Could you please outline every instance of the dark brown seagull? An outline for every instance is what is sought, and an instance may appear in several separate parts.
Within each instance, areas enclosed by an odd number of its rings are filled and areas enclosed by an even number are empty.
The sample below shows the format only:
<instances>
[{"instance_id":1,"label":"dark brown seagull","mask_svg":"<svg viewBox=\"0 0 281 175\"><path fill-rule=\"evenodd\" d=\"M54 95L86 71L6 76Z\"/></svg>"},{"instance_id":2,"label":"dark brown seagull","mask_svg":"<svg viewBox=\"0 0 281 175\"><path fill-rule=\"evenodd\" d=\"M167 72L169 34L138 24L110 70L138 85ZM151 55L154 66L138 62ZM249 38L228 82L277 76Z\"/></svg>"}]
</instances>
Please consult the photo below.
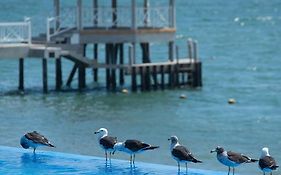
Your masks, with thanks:
<instances>
[{"instance_id":1,"label":"dark brown seagull","mask_svg":"<svg viewBox=\"0 0 281 175\"><path fill-rule=\"evenodd\" d=\"M33 153L35 153L36 148L40 146L56 147L52 144L51 144L47 138L36 131L34 131L29 133L28 133L23 136L22 137L20 141L21 146L26 149L31 148L29 147L33 148Z\"/></svg>"},{"instance_id":2,"label":"dark brown seagull","mask_svg":"<svg viewBox=\"0 0 281 175\"><path fill-rule=\"evenodd\" d=\"M185 163L186 167L186 173L188 170L187 163L190 162L197 163L201 163L203 162L195 158L189 150L185 147L179 144L178 138L175 136L171 136L168 140L172 141L171 142L170 149L172 157L177 161L178 165L178 171L180 171L180 163Z\"/></svg>"},{"instance_id":3,"label":"dark brown seagull","mask_svg":"<svg viewBox=\"0 0 281 175\"><path fill-rule=\"evenodd\" d=\"M253 159L251 158L242 154L233 152L231 151L225 151L223 147L218 146L218 147L211 151L211 153L215 152L217 153L217 157L218 161L229 168L228 173L228 175L229 175L231 166L233 169L233 175L234 175L235 169L235 167L239 166L240 164L247 163L257 162L259 160Z\"/></svg>"},{"instance_id":4,"label":"dark brown seagull","mask_svg":"<svg viewBox=\"0 0 281 175\"><path fill-rule=\"evenodd\" d=\"M262 150L261 156L259 160L259 166L261 170L262 170L264 175L265 175L266 172L270 173L270 175L272 175L272 171L277 169L279 167L276 162L274 158L269 154L269 149L266 147L265 146Z\"/></svg>"},{"instance_id":5,"label":"dark brown seagull","mask_svg":"<svg viewBox=\"0 0 281 175\"><path fill-rule=\"evenodd\" d=\"M123 142L119 142L115 144L114 149L113 155L115 151L121 151L130 154L130 163L131 165L135 163L135 154L141 153L148 150L153 150L157 148L159 148L159 146L153 146L151 145L138 140L132 139L131 140L127 140Z\"/></svg>"},{"instance_id":6,"label":"dark brown seagull","mask_svg":"<svg viewBox=\"0 0 281 175\"><path fill-rule=\"evenodd\" d=\"M98 140L99 144L101 147L105 152L106 162L108 158L107 152L108 153L109 151L109 159L111 162L111 155L113 151L114 146L117 142L117 137L114 137L108 136L108 130L105 128L100 128L99 130L94 133L97 134L98 134Z\"/></svg>"}]
</instances>

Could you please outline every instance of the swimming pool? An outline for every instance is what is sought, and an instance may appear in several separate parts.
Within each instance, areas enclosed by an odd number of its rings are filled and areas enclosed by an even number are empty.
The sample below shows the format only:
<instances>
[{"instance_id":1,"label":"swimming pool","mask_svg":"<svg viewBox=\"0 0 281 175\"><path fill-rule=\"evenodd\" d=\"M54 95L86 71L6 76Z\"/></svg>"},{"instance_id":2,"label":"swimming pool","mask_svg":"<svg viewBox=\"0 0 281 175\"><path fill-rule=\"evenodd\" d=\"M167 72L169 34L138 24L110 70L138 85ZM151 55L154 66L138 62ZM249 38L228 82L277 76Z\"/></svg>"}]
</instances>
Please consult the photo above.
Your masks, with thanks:
<instances>
[{"instance_id":1,"label":"swimming pool","mask_svg":"<svg viewBox=\"0 0 281 175\"><path fill-rule=\"evenodd\" d=\"M54 174L58 175L60 174L75 175L79 174L80 175L119 175L123 174L136 175L169 175L176 174L181 175L185 174L185 169L183 169L184 172L178 174L176 166L170 166L137 162L136 163L135 167L131 167L128 161L122 160L113 159L111 164L106 164L104 158L95 157L70 154L46 151L38 150L36 154L33 154L32 150L26 150L19 148L8 147L0 146L0 175L28 175L37 174L35 175ZM201 170L193 169L189 169L188 175L225 175L225 173Z\"/></svg>"}]
</instances>

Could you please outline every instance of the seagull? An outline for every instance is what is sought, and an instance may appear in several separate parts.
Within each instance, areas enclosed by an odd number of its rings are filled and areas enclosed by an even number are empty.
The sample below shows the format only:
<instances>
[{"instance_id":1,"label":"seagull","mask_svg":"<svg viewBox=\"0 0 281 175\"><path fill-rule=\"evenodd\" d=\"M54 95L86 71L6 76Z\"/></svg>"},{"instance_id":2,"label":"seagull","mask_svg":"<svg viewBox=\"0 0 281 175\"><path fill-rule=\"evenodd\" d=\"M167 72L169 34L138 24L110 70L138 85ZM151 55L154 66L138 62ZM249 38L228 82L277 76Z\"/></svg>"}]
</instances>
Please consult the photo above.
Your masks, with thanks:
<instances>
[{"instance_id":1,"label":"seagull","mask_svg":"<svg viewBox=\"0 0 281 175\"><path fill-rule=\"evenodd\" d=\"M217 158L219 162L226 166L228 166L229 170L228 171L228 175L229 175L231 166L233 169L233 175L234 175L235 170L235 166L236 167L243 163L250 163L259 161L251 158L242 154L233 152L231 151L225 151L223 147L218 146L218 147L211 151L211 153L216 152L217 152Z\"/></svg>"},{"instance_id":2,"label":"seagull","mask_svg":"<svg viewBox=\"0 0 281 175\"><path fill-rule=\"evenodd\" d=\"M119 142L114 145L114 149L113 153L114 155L115 151L121 151L130 154L130 165L135 164L135 154L140 153L147 150L153 150L159 148L159 146L153 146L151 145L138 140L133 140L133 139L131 140L127 140L123 142Z\"/></svg>"},{"instance_id":3,"label":"seagull","mask_svg":"<svg viewBox=\"0 0 281 175\"><path fill-rule=\"evenodd\" d=\"M24 149L33 148L33 152L35 155L35 151L37 147L42 146L55 147L54 145L49 142L47 138L36 131L34 131L29 133L28 133L21 137L20 142L21 145Z\"/></svg>"},{"instance_id":4,"label":"seagull","mask_svg":"<svg viewBox=\"0 0 281 175\"><path fill-rule=\"evenodd\" d=\"M107 153L108 151L110 155L109 158L110 162L111 160L111 156L114 146L117 142L117 137L114 137L108 136L108 130L105 128L101 128L94 133L97 134L98 134L98 141L101 147L105 152L106 162L107 162Z\"/></svg>"},{"instance_id":5,"label":"seagull","mask_svg":"<svg viewBox=\"0 0 281 175\"><path fill-rule=\"evenodd\" d=\"M179 144L179 142L177 136L171 136L168 140L172 141L171 142L170 149L172 157L177 161L178 165L178 170L180 173L180 163L185 163L186 167L186 173L188 170L187 163L190 162L197 163L201 163L203 162L195 158L189 150L185 147Z\"/></svg>"},{"instance_id":6,"label":"seagull","mask_svg":"<svg viewBox=\"0 0 281 175\"><path fill-rule=\"evenodd\" d=\"M259 160L259 166L262 171L263 171L263 175L265 175L266 172L270 172L270 175L272 175L272 170L276 170L279 167L276 162L274 158L270 156L269 151L270 150L266 147L265 146L262 150L261 156Z\"/></svg>"}]
</instances>

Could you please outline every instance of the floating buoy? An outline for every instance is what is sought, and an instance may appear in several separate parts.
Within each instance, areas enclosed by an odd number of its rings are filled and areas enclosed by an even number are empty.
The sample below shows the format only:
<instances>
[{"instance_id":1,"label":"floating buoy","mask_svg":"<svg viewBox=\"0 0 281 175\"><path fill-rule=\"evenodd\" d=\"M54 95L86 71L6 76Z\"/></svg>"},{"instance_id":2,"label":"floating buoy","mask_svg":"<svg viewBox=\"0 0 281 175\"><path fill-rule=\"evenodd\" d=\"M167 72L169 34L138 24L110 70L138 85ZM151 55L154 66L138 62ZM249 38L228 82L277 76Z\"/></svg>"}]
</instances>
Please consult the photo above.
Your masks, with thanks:
<instances>
[{"instance_id":1,"label":"floating buoy","mask_svg":"<svg viewBox=\"0 0 281 175\"><path fill-rule=\"evenodd\" d=\"M229 104L235 104L236 102L236 100L232 98L231 97L228 101Z\"/></svg>"},{"instance_id":2,"label":"floating buoy","mask_svg":"<svg viewBox=\"0 0 281 175\"><path fill-rule=\"evenodd\" d=\"M122 91L121 92L125 94L129 93L128 92L128 90L126 89L122 89Z\"/></svg>"},{"instance_id":3,"label":"floating buoy","mask_svg":"<svg viewBox=\"0 0 281 175\"><path fill-rule=\"evenodd\" d=\"M184 94L181 94L180 97L180 99L186 99L188 97Z\"/></svg>"}]
</instances>

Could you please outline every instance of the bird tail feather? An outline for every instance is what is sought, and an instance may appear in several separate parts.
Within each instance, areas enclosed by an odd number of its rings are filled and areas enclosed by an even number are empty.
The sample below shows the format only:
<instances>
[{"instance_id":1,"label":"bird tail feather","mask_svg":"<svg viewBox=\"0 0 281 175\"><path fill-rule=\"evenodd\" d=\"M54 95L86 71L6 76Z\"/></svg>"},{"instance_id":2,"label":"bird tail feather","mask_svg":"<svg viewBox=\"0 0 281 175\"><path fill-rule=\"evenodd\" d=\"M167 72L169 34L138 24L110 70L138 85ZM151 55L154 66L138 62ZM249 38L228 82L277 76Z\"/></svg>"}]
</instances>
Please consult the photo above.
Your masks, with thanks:
<instances>
[{"instance_id":1,"label":"bird tail feather","mask_svg":"<svg viewBox=\"0 0 281 175\"><path fill-rule=\"evenodd\" d=\"M159 146L150 146L143 149L144 150L153 150L159 148Z\"/></svg>"}]
</instances>

